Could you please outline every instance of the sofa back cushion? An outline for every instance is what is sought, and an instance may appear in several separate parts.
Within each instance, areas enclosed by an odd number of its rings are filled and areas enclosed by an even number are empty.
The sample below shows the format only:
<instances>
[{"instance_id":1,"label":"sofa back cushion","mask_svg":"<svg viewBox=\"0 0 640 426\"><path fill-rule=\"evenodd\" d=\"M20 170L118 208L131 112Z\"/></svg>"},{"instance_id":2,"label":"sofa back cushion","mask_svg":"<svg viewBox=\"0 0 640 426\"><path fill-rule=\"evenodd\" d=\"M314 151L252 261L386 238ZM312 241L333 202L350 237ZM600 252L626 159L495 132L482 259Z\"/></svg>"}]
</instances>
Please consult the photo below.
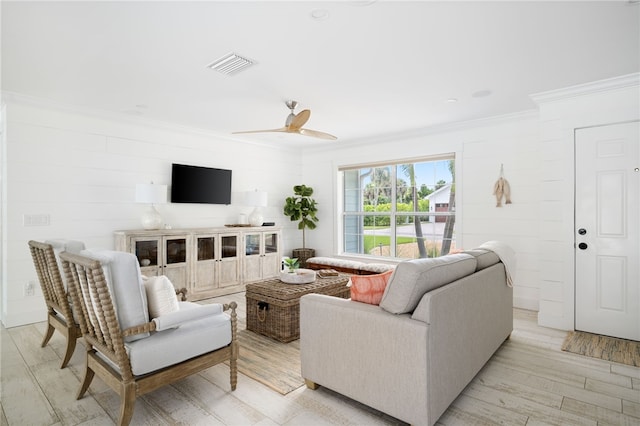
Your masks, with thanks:
<instances>
[{"instance_id":1,"label":"sofa back cushion","mask_svg":"<svg viewBox=\"0 0 640 426\"><path fill-rule=\"evenodd\" d=\"M398 314L409 313L415 309L423 295L432 290L475 272L477 263L475 257L469 254L460 253L441 257L405 261L398 264L388 283L379 306L390 313Z\"/></svg>"},{"instance_id":2,"label":"sofa back cushion","mask_svg":"<svg viewBox=\"0 0 640 426\"><path fill-rule=\"evenodd\" d=\"M477 262L476 271L479 271L500 262L500 258L492 251L485 249L475 248L477 249L466 250L462 252L471 255L475 257Z\"/></svg>"}]
</instances>

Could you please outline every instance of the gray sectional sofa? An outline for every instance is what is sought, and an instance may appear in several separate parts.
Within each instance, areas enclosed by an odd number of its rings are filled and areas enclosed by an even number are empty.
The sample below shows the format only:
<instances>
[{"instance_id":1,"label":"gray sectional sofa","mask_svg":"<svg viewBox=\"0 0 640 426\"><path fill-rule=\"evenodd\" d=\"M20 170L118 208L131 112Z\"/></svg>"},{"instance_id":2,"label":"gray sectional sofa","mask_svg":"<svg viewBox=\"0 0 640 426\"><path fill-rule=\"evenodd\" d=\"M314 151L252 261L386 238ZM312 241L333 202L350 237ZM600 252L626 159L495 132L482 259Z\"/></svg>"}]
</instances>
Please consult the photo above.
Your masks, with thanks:
<instances>
[{"instance_id":1,"label":"gray sectional sofa","mask_svg":"<svg viewBox=\"0 0 640 426\"><path fill-rule=\"evenodd\" d=\"M505 266L493 251L477 249L437 258L413 260L399 263L390 279L379 306L312 293L301 298L301 370L309 388L321 385L413 425L433 425L510 334L513 326L512 289L507 283Z\"/></svg>"}]
</instances>

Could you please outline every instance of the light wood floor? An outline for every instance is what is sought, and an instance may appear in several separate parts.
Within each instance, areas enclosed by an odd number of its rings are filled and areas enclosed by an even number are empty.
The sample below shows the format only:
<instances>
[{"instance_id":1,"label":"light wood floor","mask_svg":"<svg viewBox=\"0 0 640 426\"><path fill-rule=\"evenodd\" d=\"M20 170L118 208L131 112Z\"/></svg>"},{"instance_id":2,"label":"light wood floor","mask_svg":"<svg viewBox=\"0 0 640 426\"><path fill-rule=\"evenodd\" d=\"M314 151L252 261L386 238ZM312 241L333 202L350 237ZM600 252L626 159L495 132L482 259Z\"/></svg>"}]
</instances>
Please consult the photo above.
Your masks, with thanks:
<instances>
[{"instance_id":1,"label":"light wood floor","mask_svg":"<svg viewBox=\"0 0 640 426\"><path fill-rule=\"evenodd\" d=\"M566 333L537 326L535 312L515 310L514 331L510 340L503 345L437 423L443 425L640 425L640 369L565 353L559 349ZM284 396L240 374L236 391L230 393L227 366L219 365L199 374L145 396L136 403L133 425L362 425L379 425L402 424L396 420L321 387L316 392L303 387ZM39 348L45 324L39 323L10 329L1 328L1 425L112 425L118 413L119 399L99 379L95 379L87 396L76 402L75 397L81 376L83 347L79 344L68 368L59 370L64 343L57 332L47 347ZM244 318L244 293L220 299L241 301L241 317Z\"/></svg>"}]
</instances>

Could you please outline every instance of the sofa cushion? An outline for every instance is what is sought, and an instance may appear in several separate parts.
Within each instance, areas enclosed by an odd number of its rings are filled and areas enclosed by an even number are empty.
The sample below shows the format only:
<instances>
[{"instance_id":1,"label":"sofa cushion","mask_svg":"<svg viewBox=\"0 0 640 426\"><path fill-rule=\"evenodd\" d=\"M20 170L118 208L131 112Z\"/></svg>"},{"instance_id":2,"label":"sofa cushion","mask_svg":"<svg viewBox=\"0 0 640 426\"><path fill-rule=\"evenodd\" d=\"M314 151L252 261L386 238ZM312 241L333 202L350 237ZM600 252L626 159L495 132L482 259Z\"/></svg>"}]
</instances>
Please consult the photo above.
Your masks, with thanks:
<instances>
[{"instance_id":1,"label":"sofa cushion","mask_svg":"<svg viewBox=\"0 0 640 426\"><path fill-rule=\"evenodd\" d=\"M225 313L219 313L205 318L185 323L176 328L153 333L151 337L126 344L126 348L130 359L133 375L142 375L186 360L228 345L231 341L231 324L229 316Z\"/></svg>"},{"instance_id":2,"label":"sofa cushion","mask_svg":"<svg viewBox=\"0 0 640 426\"><path fill-rule=\"evenodd\" d=\"M151 319L159 317L179 310L179 304L174 287L170 280L165 275L160 276L142 277L145 289L149 311L149 315Z\"/></svg>"},{"instance_id":3,"label":"sofa cushion","mask_svg":"<svg viewBox=\"0 0 640 426\"><path fill-rule=\"evenodd\" d=\"M143 283L138 261L134 254L126 252L106 250L83 250L81 254L101 262L119 323L123 330L149 322L149 316L145 289ZM132 336L124 337L125 343L148 337L150 333L143 333Z\"/></svg>"},{"instance_id":4,"label":"sofa cushion","mask_svg":"<svg viewBox=\"0 0 640 426\"><path fill-rule=\"evenodd\" d=\"M466 250L462 252L468 254L469 254L475 257L477 262L476 271L479 271L500 262L500 258L492 251L485 249L477 249Z\"/></svg>"},{"instance_id":5,"label":"sofa cushion","mask_svg":"<svg viewBox=\"0 0 640 426\"><path fill-rule=\"evenodd\" d=\"M389 279L393 272L393 270L389 270L380 274L368 275L356 275L351 277L351 300L375 305L379 305L383 295Z\"/></svg>"},{"instance_id":6,"label":"sofa cushion","mask_svg":"<svg viewBox=\"0 0 640 426\"><path fill-rule=\"evenodd\" d=\"M390 313L398 314L409 313L415 309L423 295L427 292L475 272L477 261L472 255L460 253L433 258L409 260L399 263L391 277L379 306Z\"/></svg>"},{"instance_id":7,"label":"sofa cushion","mask_svg":"<svg viewBox=\"0 0 640 426\"><path fill-rule=\"evenodd\" d=\"M395 265L386 264L380 263L363 263L359 268L360 271L372 272L378 274L380 274L395 269Z\"/></svg>"}]
</instances>

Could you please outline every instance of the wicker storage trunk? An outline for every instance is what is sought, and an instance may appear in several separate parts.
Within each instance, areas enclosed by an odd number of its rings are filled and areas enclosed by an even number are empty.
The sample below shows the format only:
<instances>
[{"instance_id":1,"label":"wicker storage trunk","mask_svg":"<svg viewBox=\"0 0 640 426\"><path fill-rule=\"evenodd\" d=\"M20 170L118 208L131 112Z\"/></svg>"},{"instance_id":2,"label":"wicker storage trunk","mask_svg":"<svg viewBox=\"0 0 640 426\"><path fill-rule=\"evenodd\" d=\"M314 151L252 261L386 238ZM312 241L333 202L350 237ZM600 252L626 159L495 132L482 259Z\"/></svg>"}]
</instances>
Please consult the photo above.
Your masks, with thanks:
<instances>
[{"instance_id":1,"label":"wicker storage trunk","mask_svg":"<svg viewBox=\"0 0 640 426\"><path fill-rule=\"evenodd\" d=\"M282 342L289 342L299 339L300 335L299 327L300 321L300 299L303 295L311 293L324 294L344 298L350 298L350 289L347 285L350 275L346 274L341 274L335 277L317 278L314 282L306 284L288 284L276 279L247 284L246 289L246 326L248 330L273 338Z\"/></svg>"}]
</instances>

